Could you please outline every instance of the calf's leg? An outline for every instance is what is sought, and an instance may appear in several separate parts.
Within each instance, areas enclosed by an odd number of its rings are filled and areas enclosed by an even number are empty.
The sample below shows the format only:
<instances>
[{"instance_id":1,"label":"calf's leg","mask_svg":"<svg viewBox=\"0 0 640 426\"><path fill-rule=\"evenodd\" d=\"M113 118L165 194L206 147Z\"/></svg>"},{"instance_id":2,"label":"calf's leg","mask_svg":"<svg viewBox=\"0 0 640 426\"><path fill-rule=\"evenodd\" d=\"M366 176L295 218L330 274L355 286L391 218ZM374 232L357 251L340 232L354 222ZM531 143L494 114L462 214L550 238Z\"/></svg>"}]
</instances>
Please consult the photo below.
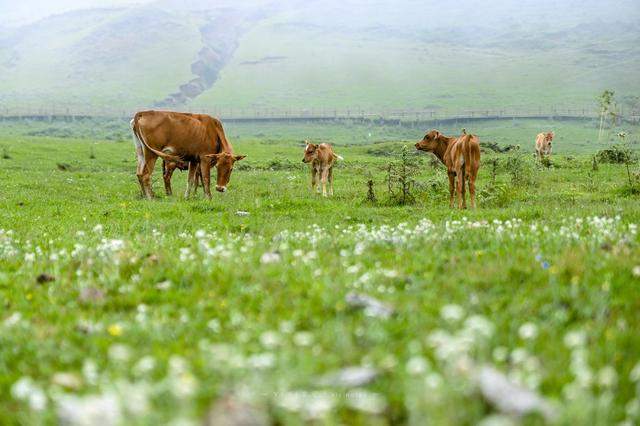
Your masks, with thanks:
<instances>
[{"instance_id":1,"label":"calf's leg","mask_svg":"<svg viewBox=\"0 0 640 426\"><path fill-rule=\"evenodd\" d=\"M177 165L174 163L163 160L162 168L163 170L163 175L165 190L167 196L171 196L172 194L171 179Z\"/></svg>"},{"instance_id":2,"label":"calf's leg","mask_svg":"<svg viewBox=\"0 0 640 426\"><path fill-rule=\"evenodd\" d=\"M316 188L318 178L318 174L317 170L313 165L311 168L311 191L314 192Z\"/></svg>"}]
</instances>

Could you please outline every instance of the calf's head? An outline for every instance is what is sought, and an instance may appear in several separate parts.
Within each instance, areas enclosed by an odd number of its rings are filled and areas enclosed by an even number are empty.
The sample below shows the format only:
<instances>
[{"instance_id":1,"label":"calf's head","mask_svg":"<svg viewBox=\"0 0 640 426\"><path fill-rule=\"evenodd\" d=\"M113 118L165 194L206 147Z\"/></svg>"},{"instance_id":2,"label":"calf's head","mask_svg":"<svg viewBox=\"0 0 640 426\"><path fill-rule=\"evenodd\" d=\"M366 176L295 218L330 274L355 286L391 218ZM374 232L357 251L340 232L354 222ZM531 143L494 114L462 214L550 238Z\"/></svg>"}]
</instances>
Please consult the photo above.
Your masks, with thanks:
<instances>
[{"instance_id":1,"label":"calf's head","mask_svg":"<svg viewBox=\"0 0 640 426\"><path fill-rule=\"evenodd\" d=\"M306 163L313 161L317 154L318 145L305 141L306 145L304 153L303 162Z\"/></svg>"},{"instance_id":2,"label":"calf's head","mask_svg":"<svg viewBox=\"0 0 640 426\"><path fill-rule=\"evenodd\" d=\"M422 140L415 144L416 149L423 151L432 152L436 149L439 144L439 139L442 135L436 130L432 130L426 134Z\"/></svg>"},{"instance_id":3,"label":"calf's head","mask_svg":"<svg viewBox=\"0 0 640 426\"><path fill-rule=\"evenodd\" d=\"M216 191L221 192L226 192L230 178L235 162L239 161L247 157L243 155L235 155L225 152L223 153L206 155L206 157L211 158L215 165L217 170Z\"/></svg>"},{"instance_id":4,"label":"calf's head","mask_svg":"<svg viewBox=\"0 0 640 426\"><path fill-rule=\"evenodd\" d=\"M554 132L547 132L545 136L545 142L549 143L547 144L550 145L551 145L551 141L552 142L555 135Z\"/></svg>"}]
</instances>

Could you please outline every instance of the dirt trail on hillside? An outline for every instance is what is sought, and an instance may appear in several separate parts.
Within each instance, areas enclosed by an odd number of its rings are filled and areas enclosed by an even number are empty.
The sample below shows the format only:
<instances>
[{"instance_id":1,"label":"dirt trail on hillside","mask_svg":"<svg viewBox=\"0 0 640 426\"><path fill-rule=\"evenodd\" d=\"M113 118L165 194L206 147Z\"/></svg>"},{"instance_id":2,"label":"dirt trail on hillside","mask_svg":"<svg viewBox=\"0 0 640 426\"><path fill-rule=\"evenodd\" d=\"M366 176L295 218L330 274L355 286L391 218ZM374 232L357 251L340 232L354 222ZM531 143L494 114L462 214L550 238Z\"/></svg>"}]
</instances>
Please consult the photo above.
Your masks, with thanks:
<instances>
[{"instance_id":1,"label":"dirt trail on hillside","mask_svg":"<svg viewBox=\"0 0 640 426\"><path fill-rule=\"evenodd\" d=\"M202 42L204 46L198 53L196 60L190 65L194 78L179 86L178 91L169 95L161 101L156 103L155 107L175 107L184 105L212 87L219 77L219 73L230 60L237 49L240 37L249 26L262 17L257 15L249 16L237 12L229 11L208 19L207 23L200 28Z\"/></svg>"}]
</instances>

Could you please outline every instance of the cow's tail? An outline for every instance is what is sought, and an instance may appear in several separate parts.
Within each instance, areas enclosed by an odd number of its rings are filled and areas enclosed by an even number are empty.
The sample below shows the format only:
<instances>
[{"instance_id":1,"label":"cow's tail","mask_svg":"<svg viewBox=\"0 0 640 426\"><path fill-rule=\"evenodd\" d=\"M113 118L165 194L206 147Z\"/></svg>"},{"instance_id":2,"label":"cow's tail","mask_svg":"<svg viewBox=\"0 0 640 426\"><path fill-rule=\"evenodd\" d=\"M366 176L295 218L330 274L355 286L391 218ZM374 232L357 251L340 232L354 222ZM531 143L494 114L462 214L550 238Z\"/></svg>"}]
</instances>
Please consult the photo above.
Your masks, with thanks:
<instances>
[{"instance_id":1,"label":"cow's tail","mask_svg":"<svg viewBox=\"0 0 640 426\"><path fill-rule=\"evenodd\" d=\"M344 158L342 156L335 154L334 155L335 159L337 160L344 161Z\"/></svg>"},{"instance_id":2,"label":"cow's tail","mask_svg":"<svg viewBox=\"0 0 640 426\"><path fill-rule=\"evenodd\" d=\"M465 144L467 149L464 149L464 144L462 151L463 156L465 165L465 169L467 176L477 173L477 168L479 165L478 161L480 158L480 151L479 140L477 136L469 134L468 135L465 130L463 137L462 143Z\"/></svg>"},{"instance_id":3,"label":"cow's tail","mask_svg":"<svg viewBox=\"0 0 640 426\"><path fill-rule=\"evenodd\" d=\"M184 161L181 157L163 152L155 149L149 146L145 140L138 122L141 115L137 114L133 119L132 119L130 123L133 135L134 143L136 147L136 153L138 160L138 165L144 164L144 152L143 147L147 149L163 159L174 162L182 162Z\"/></svg>"}]
</instances>

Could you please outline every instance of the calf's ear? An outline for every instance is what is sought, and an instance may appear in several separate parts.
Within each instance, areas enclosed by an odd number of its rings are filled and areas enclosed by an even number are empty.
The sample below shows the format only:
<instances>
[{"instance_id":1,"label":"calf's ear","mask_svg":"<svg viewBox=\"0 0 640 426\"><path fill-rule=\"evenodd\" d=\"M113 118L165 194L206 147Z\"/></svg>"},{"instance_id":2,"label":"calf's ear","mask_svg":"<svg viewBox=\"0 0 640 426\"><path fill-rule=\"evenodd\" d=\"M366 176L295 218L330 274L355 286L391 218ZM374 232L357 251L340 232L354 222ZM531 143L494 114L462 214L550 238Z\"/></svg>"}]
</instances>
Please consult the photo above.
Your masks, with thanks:
<instances>
[{"instance_id":1,"label":"calf's ear","mask_svg":"<svg viewBox=\"0 0 640 426\"><path fill-rule=\"evenodd\" d=\"M234 157L235 162L236 161L239 161L247 157L245 156L247 155L238 155Z\"/></svg>"},{"instance_id":2,"label":"calf's ear","mask_svg":"<svg viewBox=\"0 0 640 426\"><path fill-rule=\"evenodd\" d=\"M205 157L209 158L213 158L217 160L222 154L218 153L220 154L206 154Z\"/></svg>"}]
</instances>

